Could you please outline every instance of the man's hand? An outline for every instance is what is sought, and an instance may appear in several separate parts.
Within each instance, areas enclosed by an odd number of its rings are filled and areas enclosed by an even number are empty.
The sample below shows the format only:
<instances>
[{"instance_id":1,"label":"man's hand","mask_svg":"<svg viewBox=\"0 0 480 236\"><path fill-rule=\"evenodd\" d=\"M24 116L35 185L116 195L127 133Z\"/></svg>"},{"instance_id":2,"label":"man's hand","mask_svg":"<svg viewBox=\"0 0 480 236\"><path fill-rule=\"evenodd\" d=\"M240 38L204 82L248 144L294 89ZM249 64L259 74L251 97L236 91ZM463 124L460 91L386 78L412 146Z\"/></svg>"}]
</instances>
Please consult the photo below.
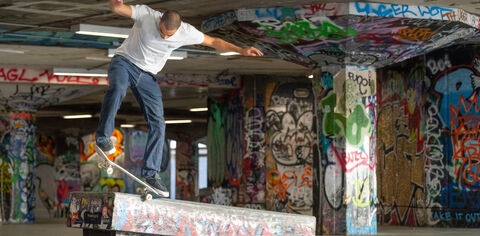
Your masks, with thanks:
<instances>
[{"instance_id":1,"label":"man's hand","mask_svg":"<svg viewBox=\"0 0 480 236\"><path fill-rule=\"evenodd\" d=\"M110 0L110 8L112 9L117 8L123 5L123 0Z\"/></svg>"},{"instance_id":2,"label":"man's hand","mask_svg":"<svg viewBox=\"0 0 480 236\"><path fill-rule=\"evenodd\" d=\"M110 0L110 8L112 11L113 12L119 15L127 17L131 17L132 15L132 10L130 6L123 3L123 0Z\"/></svg>"},{"instance_id":3,"label":"man's hand","mask_svg":"<svg viewBox=\"0 0 480 236\"><path fill-rule=\"evenodd\" d=\"M258 49L252 46L253 47L243 48L241 50L241 54L245 56L263 56L263 53Z\"/></svg>"},{"instance_id":4,"label":"man's hand","mask_svg":"<svg viewBox=\"0 0 480 236\"><path fill-rule=\"evenodd\" d=\"M209 35L204 34L205 38L203 42L201 43L202 45L211 47L223 52L237 52L243 55L244 56L263 56L263 53L255 47L241 48L237 46L223 40L219 38L209 36Z\"/></svg>"}]
</instances>

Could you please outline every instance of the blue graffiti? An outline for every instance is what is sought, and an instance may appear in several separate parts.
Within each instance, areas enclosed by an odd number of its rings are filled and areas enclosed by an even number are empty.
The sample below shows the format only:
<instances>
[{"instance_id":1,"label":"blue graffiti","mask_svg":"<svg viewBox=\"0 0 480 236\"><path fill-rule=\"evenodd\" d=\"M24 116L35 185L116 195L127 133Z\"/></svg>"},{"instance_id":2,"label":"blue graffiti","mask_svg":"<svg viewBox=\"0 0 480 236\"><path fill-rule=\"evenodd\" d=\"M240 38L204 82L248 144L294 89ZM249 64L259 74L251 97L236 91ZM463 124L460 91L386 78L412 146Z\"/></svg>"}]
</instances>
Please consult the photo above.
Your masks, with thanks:
<instances>
[{"instance_id":1,"label":"blue graffiti","mask_svg":"<svg viewBox=\"0 0 480 236\"><path fill-rule=\"evenodd\" d=\"M213 17L207 20L202 23L201 28L203 32L207 32L215 30L227 25L231 24L237 20L237 17L234 11L230 12L227 12L215 17Z\"/></svg>"},{"instance_id":2,"label":"blue graffiti","mask_svg":"<svg viewBox=\"0 0 480 236\"><path fill-rule=\"evenodd\" d=\"M322 86L329 88L333 88L333 74L332 74L328 72L323 72L321 73L322 81Z\"/></svg>"},{"instance_id":3,"label":"blue graffiti","mask_svg":"<svg viewBox=\"0 0 480 236\"><path fill-rule=\"evenodd\" d=\"M451 208L465 208L476 209L480 208L480 191L477 191L477 189L472 189L463 185L459 186L455 183L450 183L442 189L441 200L442 205Z\"/></svg>"},{"instance_id":4,"label":"blue graffiti","mask_svg":"<svg viewBox=\"0 0 480 236\"><path fill-rule=\"evenodd\" d=\"M467 112L465 107L456 107L460 102L461 98L466 99L471 96L474 90L471 77L474 73L471 69L467 68L461 68L453 71L444 75L438 79L435 85L434 90L442 95L442 98L440 106L440 113L443 120L447 125L451 123L450 109L450 105L456 106L454 107L461 110L458 111L464 115L468 115L475 111L475 109L471 109L474 111Z\"/></svg>"},{"instance_id":5,"label":"blue graffiti","mask_svg":"<svg viewBox=\"0 0 480 236\"><path fill-rule=\"evenodd\" d=\"M368 16L396 17L417 17L419 16L424 17L428 17L429 19L436 18L443 20L443 14L454 11L448 8L429 6L414 6L394 4L387 4L367 3L363 3L355 2L355 8L358 13L364 13Z\"/></svg>"},{"instance_id":6,"label":"blue graffiti","mask_svg":"<svg viewBox=\"0 0 480 236\"><path fill-rule=\"evenodd\" d=\"M255 15L259 18L274 18L279 20L284 19L289 17L293 18L297 18L295 12L301 8L280 7L275 7L273 8L259 8L255 9Z\"/></svg>"},{"instance_id":7,"label":"blue graffiti","mask_svg":"<svg viewBox=\"0 0 480 236\"><path fill-rule=\"evenodd\" d=\"M373 212L373 214L369 213L370 209L369 208L365 208L360 210L356 212L352 209L351 208L347 208L346 221L347 229L347 234L357 235L376 235L377 233L377 218ZM363 225L354 224L358 222L358 217L369 217L370 221L370 222L367 223ZM359 212L363 213L366 215L358 216ZM362 212L361 212L361 210L365 210L369 212ZM366 214L371 214L371 215L367 216Z\"/></svg>"}]
</instances>

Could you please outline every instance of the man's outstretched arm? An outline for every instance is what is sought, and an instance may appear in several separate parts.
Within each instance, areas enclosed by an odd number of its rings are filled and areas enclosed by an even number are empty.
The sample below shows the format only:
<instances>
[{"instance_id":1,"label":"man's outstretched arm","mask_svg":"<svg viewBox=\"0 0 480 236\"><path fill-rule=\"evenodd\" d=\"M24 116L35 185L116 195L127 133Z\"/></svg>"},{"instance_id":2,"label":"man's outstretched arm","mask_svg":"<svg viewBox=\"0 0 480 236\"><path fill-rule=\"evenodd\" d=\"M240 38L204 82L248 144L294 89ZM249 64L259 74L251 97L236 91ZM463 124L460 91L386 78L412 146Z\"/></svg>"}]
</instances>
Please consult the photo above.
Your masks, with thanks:
<instances>
[{"instance_id":1,"label":"man's outstretched arm","mask_svg":"<svg viewBox=\"0 0 480 236\"><path fill-rule=\"evenodd\" d=\"M132 17L132 9L130 6L123 3L123 0L110 0L110 7L111 11L119 15L127 17Z\"/></svg>"},{"instance_id":2,"label":"man's outstretched arm","mask_svg":"<svg viewBox=\"0 0 480 236\"><path fill-rule=\"evenodd\" d=\"M263 54L261 51L254 47L242 48L227 42L219 38L209 36L205 34L205 38L201 45L208 46L216 49L220 51L226 52L230 51L237 52L245 56L263 56Z\"/></svg>"}]
</instances>

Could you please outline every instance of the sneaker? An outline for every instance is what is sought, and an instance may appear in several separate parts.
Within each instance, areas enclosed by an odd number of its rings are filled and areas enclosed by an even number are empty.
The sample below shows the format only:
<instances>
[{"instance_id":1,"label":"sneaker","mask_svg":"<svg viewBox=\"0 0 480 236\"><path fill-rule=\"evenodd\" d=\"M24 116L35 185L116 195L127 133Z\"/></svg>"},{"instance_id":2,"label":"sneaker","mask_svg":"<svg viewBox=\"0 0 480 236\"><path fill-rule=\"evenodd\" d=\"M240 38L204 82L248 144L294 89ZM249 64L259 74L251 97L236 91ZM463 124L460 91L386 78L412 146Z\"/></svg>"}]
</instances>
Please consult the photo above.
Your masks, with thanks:
<instances>
[{"instance_id":1,"label":"sneaker","mask_svg":"<svg viewBox=\"0 0 480 236\"><path fill-rule=\"evenodd\" d=\"M98 142L98 139L96 143L99 148L107 155L115 154L116 150L112 143L110 139L105 140L107 141L102 142Z\"/></svg>"},{"instance_id":2,"label":"sneaker","mask_svg":"<svg viewBox=\"0 0 480 236\"><path fill-rule=\"evenodd\" d=\"M155 176L147 177L145 178L145 182L155 189L156 191L157 189L158 194L163 197L169 197L169 192L165 185L163 184L161 179L159 175L157 174L153 175Z\"/></svg>"}]
</instances>

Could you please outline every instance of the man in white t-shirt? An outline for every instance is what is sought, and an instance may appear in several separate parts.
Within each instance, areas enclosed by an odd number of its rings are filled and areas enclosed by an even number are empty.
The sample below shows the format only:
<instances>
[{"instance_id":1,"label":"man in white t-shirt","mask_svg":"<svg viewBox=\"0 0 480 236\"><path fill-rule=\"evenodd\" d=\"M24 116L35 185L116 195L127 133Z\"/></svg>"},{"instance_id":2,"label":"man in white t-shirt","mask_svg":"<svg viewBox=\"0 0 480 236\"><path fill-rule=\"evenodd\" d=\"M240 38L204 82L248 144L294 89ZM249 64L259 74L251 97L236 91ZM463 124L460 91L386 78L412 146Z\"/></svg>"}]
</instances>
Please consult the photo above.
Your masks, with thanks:
<instances>
[{"instance_id":1,"label":"man in white t-shirt","mask_svg":"<svg viewBox=\"0 0 480 236\"><path fill-rule=\"evenodd\" d=\"M96 134L96 144L107 154L115 153L115 149L109 138L114 129L114 122L116 114L126 93L127 88L130 87L140 106L148 125L148 136L142 170L142 176L149 184L158 189L163 196L168 197L169 193L158 175L162 160L162 152L165 135L165 125L161 92L154 76L161 70L172 51L182 46L187 45L199 44L211 47L221 51L232 51L240 53L245 56L263 56L262 52L253 47L241 48L218 38L207 36L191 25L182 21L178 12L169 10L163 13L156 11L145 5L138 5L132 6L124 4L122 0L110 0L110 7L113 12L122 16L131 17L135 22L130 35L115 52L115 56L111 60L108 72L109 82L109 88L105 96L102 106L99 124Z\"/></svg>"}]
</instances>

